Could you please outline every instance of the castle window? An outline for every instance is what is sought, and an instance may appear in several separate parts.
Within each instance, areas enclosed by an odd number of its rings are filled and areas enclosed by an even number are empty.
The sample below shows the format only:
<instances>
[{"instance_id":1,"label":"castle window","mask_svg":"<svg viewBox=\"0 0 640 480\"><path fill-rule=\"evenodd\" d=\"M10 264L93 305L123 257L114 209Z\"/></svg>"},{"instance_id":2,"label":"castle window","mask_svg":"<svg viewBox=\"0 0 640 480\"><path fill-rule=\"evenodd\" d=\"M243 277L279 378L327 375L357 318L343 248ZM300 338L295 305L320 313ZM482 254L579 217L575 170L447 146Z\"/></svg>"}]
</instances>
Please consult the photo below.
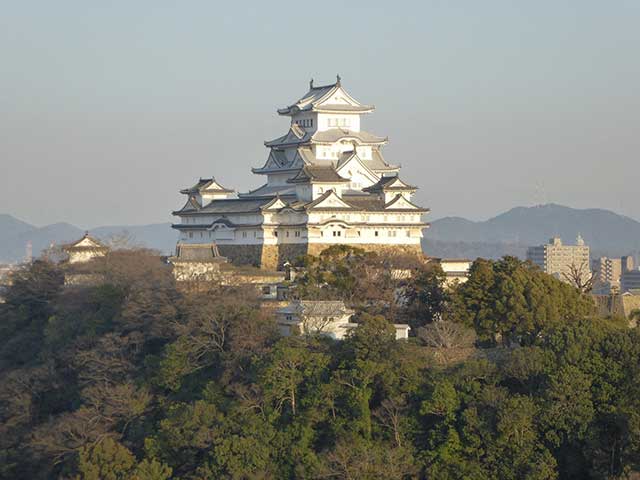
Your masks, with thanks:
<instances>
[{"instance_id":1,"label":"castle window","mask_svg":"<svg viewBox=\"0 0 640 480\"><path fill-rule=\"evenodd\" d=\"M278 232L276 231L274 231L274 237L278 237Z\"/></svg>"},{"instance_id":2,"label":"castle window","mask_svg":"<svg viewBox=\"0 0 640 480\"><path fill-rule=\"evenodd\" d=\"M286 233L286 237L289 237L289 232L287 229Z\"/></svg>"},{"instance_id":3,"label":"castle window","mask_svg":"<svg viewBox=\"0 0 640 480\"><path fill-rule=\"evenodd\" d=\"M257 236L257 232L254 231L253 234L254 238L258 237Z\"/></svg>"},{"instance_id":4,"label":"castle window","mask_svg":"<svg viewBox=\"0 0 640 480\"><path fill-rule=\"evenodd\" d=\"M394 230L389 230L388 235L390 237L396 237L396 231Z\"/></svg>"},{"instance_id":5,"label":"castle window","mask_svg":"<svg viewBox=\"0 0 640 480\"><path fill-rule=\"evenodd\" d=\"M406 233L406 237L411 237L411 233L410 230L407 230Z\"/></svg>"},{"instance_id":6,"label":"castle window","mask_svg":"<svg viewBox=\"0 0 640 480\"><path fill-rule=\"evenodd\" d=\"M361 236L361 232L359 229L357 232L357 236L360 237Z\"/></svg>"},{"instance_id":7,"label":"castle window","mask_svg":"<svg viewBox=\"0 0 640 480\"><path fill-rule=\"evenodd\" d=\"M245 238L247 237L247 232L242 231L244 232L242 232L242 237Z\"/></svg>"},{"instance_id":8,"label":"castle window","mask_svg":"<svg viewBox=\"0 0 640 480\"><path fill-rule=\"evenodd\" d=\"M379 236L379 232L378 231L374 231L374 236L377 237Z\"/></svg>"},{"instance_id":9,"label":"castle window","mask_svg":"<svg viewBox=\"0 0 640 480\"><path fill-rule=\"evenodd\" d=\"M193 238L193 232L189 232L189 238Z\"/></svg>"}]
</instances>

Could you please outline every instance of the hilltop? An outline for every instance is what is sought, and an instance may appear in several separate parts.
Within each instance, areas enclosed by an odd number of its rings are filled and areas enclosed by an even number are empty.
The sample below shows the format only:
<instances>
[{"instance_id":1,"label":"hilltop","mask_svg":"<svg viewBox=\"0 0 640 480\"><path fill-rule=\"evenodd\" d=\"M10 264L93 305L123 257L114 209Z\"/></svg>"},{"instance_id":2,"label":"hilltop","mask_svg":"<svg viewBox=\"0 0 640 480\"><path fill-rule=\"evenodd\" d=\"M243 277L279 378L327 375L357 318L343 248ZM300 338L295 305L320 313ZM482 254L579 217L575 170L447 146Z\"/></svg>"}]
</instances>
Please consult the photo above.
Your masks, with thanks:
<instances>
[{"instance_id":1,"label":"hilltop","mask_svg":"<svg viewBox=\"0 0 640 480\"><path fill-rule=\"evenodd\" d=\"M567 243L573 243L577 235L581 234L596 255L618 256L640 251L640 222L608 210L600 209L578 209L555 204L548 204L531 207L515 207L506 212L484 221L473 221L459 217L445 217L432 222L432 227L425 232L423 248L428 254L436 256L459 256L497 258L506 254L516 255L521 257L525 255L527 246L544 243L554 236L559 236Z\"/></svg>"}]
</instances>

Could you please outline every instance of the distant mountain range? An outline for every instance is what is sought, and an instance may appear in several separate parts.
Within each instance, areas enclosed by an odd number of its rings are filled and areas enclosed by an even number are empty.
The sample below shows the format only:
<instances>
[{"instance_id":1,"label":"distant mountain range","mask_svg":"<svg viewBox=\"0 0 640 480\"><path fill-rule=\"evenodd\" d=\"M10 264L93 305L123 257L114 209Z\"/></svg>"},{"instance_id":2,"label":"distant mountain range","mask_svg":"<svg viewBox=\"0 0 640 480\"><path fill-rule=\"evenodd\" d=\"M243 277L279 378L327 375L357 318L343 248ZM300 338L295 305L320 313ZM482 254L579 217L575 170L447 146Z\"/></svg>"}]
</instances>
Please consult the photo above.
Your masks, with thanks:
<instances>
[{"instance_id":1,"label":"distant mountain range","mask_svg":"<svg viewBox=\"0 0 640 480\"><path fill-rule=\"evenodd\" d=\"M527 246L545 244L551 237L560 236L565 244L574 244L578 234L582 235L587 245L591 246L592 256L620 256L640 251L640 222L607 210L597 209L576 209L555 204L548 204L534 207L517 207L488 220L476 222L458 217L447 217L434 221L429 229L424 232L423 249L427 254L440 257L497 258L507 254L525 257Z\"/></svg>"},{"instance_id":2,"label":"distant mountain range","mask_svg":"<svg viewBox=\"0 0 640 480\"><path fill-rule=\"evenodd\" d=\"M554 204L533 207L517 207L488 220L476 222L458 217L447 217L434 221L425 234L423 249L428 255L440 257L497 258L508 254L524 258L527 246L545 243L553 236L560 236L566 244L573 244L579 233L592 250L592 256L618 256L640 252L640 222L607 210L595 209L576 209ZM0 263L18 262L24 259L27 242L31 241L33 254L37 256L53 243L58 245L78 240L85 231L69 223L58 223L42 227L36 227L6 214L0 214ZM174 250L178 235L167 223L157 224L129 226L105 226L92 229L91 234L103 240L126 233L135 244L155 249L166 254Z\"/></svg>"},{"instance_id":3,"label":"distant mountain range","mask_svg":"<svg viewBox=\"0 0 640 480\"><path fill-rule=\"evenodd\" d=\"M85 231L68 223L57 223L41 227L37 227L17 219L7 214L0 214L0 263L12 263L21 261L25 258L27 245L30 241L34 258L38 256L52 244L59 245L69 243L81 238ZM170 223L128 226L105 226L92 229L91 234L105 242L112 237L126 234L134 244L158 250L163 253L169 253L174 250L177 239L177 233L172 229Z\"/></svg>"}]
</instances>

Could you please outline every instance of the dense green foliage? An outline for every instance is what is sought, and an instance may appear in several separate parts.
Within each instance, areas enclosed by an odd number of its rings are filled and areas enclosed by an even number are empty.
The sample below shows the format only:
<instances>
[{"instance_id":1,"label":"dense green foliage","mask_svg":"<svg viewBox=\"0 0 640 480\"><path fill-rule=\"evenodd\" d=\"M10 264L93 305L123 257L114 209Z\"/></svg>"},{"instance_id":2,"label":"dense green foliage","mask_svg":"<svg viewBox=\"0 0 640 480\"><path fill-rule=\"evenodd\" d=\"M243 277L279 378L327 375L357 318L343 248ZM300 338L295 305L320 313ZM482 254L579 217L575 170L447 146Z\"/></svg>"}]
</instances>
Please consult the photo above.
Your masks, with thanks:
<instances>
[{"instance_id":1,"label":"dense green foliage","mask_svg":"<svg viewBox=\"0 0 640 480\"><path fill-rule=\"evenodd\" d=\"M384 259L353 249L338 248L318 258L304 258L307 269L293 285L293 294L303 298L341 298L358 311L360 326L343 342L313 336L282 338L277 335L271 313L261 307L252 288L219 287L203 292L178 291L167 266L146 252L115 252L94 266L103 280L91 285L64 287L61 267L38 261L18 273L0 312L0 478L13 479L311 479L526 479L623 478L640 467L640 334L636 329L592 317L592 304L578 292L510 257L498 262L476 261L469 282L449 292L441 287L442 273L436 268L397 259ZM396 341L390 320L410 320L419 336L407 342Z\"/></svg>"}]
</instances>

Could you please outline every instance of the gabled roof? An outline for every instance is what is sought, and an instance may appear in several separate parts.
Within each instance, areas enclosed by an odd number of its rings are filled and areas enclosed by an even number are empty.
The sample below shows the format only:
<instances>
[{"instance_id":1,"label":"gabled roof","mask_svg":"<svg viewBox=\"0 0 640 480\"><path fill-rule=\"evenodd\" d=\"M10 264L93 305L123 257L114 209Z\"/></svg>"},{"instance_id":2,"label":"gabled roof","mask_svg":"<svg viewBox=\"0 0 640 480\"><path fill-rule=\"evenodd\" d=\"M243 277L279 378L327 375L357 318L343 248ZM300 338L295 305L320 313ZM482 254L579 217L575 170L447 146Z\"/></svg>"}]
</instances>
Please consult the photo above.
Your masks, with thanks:
<instances>
[{"instance_id":1,"label":"gabled roof","mask_svg":"<svg viewBox=\"0 0 640 480\"><path fill-rule=\"evenodd\" d=\"M303 167L304 165L311 164L315 161L315 157L310 147L298 147L292 161L288 160L284 151L277 148L272 148L266 163L261 168L252 168L252 172L255 173L260 174L273 171L296 170Z\"/></svg>"},{"instance_id":2,"label":"gabled roof","mask_svg":"<svg viewBox=\"0 0 640 480\"><path fill-rule=\"evenodd\" d=\"M179 213L192 212L198 211L198 210L202 208L202 207L198 201L196 200L194 196L189 196L185 204L181 209L176 212L173 212L173 214Z\"/></svg>"},{"instance_id":3,"label":"gabled roof","mask_svg":"<svg viewBox=\"0 0 640 480\"><path fill-rule=\"evenodd\" d=\"M297 300L292 302L288 305L278 310L277 313L282 314L293 314L303 316L333 316L350 315L354 313L354 311L346 307L343 301L323 301L301 300Z\"/></svg>"},{"instance_id":4,"label":"gabled roof","mask_svg":"<svg viewBox=\"0 0 640 480\"><path fill-rule=\"evenodd\" d=\"M353 131L348 129L334 128L328 130L322 131L309 132L305 131L304 135L292 134L293 126L287 134L270 141L265 141L265 146L270 147L279 147L309 144L332 144L343 139L354 139L358 144L369 145L382 145L388 143L388 137L380 137L365 131Z\"/></svg>"},{"instance_id":5,"label":"gabled roof","mask_svg":"<svg viewBox=\"0 0 640 480\"><path fill-rule=\"evenodd\" d=\"M108 247L103 244L98 240L94 237L90 236L88 232L85 232L84 236L80 239L73 243L69 244L63 246L63 250L68 251L82 251L86 250L99 251L107 251Z\"/></svg>"},{"instance_id":6,"label":"gabled roof","mask_svg":"<svg viewBox=\"0 0 640 480\"><path fill-rule=\"evenodd\" d=\"M348 168L349 164L355 163L357 164L357 168L366 174L371 182L375 182L378 178L377 174L373 172L359 156L354 152L348 152L347 154L342 156L338 162L336 170L340 172Z\"/></svg>"},{"instance_id":7,"label":"gabled roof","mask_svg":"<svg viewBox=\"0 0 640 480\"><path fill-rule=\"evenodd\" d=\"M305 209L320 209L324 210L327 209L331 210L335 209L342 210L347 209L352 211L353 207L338 196L334 190L329 190L319 197L313 201L305 205Z\"/></svg>"},{"instance_id":8,"label":"gabled roof","mask_svg":"<svg viewBox=\"0 0 640 480\"><path fill-rule=\"evenodd\" d=\"M363 105L348 94L341 84L339 75L336 82L328 85L316 86L313 85L313 79L310 83L309 91L294 103L277 111L281 115L293 115L302 111L335 111L361 113L373 111L374 107L371 105Z\"/></svg>"},{"instance_id":9,"label":"gabled roof","mask_svg":"<svg viewBox=\"0 0 640 480\"><path fill-rule=\"evenodd\" d=\"M397 176L386 176L388 177L383 177L375 184L369 187L364 188L363 191L371 192L390 191L400 191L404 192L409 191L413 191L417 190L417 187L408 184L404 182Z\"/></svg>"},{"instance_id":10,"label":"gabled roof","mask_svg":"<svg viewBox=\"0 0 640 480\"><path fill-rule=\"evenodd\" d=\"M313 132L310 132L303 129L296 124L292 124L288 132L284 135L273 140L264 142L265 146L270 147L274 147L286 145L291 145L308 143L311 139L313 135Z\"/></svg>"},{"instance_id":11,"label":"gabled roof","mask_svg":"<svg viewBox=\"0 0 640 480\"><path fill-rule=\"evenodd\" d=\"M306 165L298 172L296 176L288 180L289 183L348 183L349 180L340 176L336 171L334 167L330 165Z\"/></svg>"},{"instance_id":12,"label":"gabled roof","mask_svg":"<svg viewBox=\"0 0 640 480\"><path fill-rule=\"evenodd\" d=\"M187 194L202 192L203 191L213 193L213 192L228 193L233 193L234 191L226 188L220 185L215 179L215 176L210 178L201 178L196 184L189 188L181 190L180 193Z\"/></svg>"},{"instance_id":13,"label":"gabled roof","mask_svg":"<svg viewBox=\"0 0 640 480\"><path fill-rule=\"evenodd\" d=\"M279 195L276 195L272 200L260 207L261 210L274 210L283 208L288 204L281 199Z\"/></svg>"},{"instance_id":14,"label":"gabled roof","mask_svg":"<svg viewBox=\"0 0 640 480\"><path fill-rule=\"evenodd\" d=\"M386 209L392 209L396 210L400 209L405 210L409 210L428 211L428 209L424 209L414 204L408 200L401 194L397 194L394 199L387 203L384 207Z\"/></svg>"}]
</instances>

